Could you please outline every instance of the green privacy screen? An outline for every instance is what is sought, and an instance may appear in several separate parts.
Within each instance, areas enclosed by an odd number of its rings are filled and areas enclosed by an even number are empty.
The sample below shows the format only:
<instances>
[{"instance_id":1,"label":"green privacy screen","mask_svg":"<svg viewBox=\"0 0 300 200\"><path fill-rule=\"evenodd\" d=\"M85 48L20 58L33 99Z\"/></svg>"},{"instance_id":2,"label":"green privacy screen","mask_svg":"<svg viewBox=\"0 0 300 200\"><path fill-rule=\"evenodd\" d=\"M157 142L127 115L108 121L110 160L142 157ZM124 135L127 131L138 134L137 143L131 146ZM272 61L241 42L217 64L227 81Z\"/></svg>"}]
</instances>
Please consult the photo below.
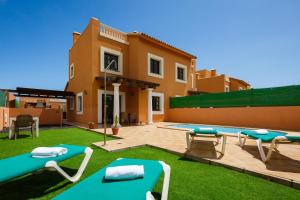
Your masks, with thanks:
<instances>
[{"instance_id":1,"label":"green privacy screen","mask_svg":"<svg viewBox=\"0 0 300 200\"><path fill-rule=\"evenodd\" d=\"M254 107L265 106L300 106L300 85L296 85L294 86L290 86L271 88L255 89L239 91L230 92L226 93L204 94L187 96L183 97L170 97L170 108L190 108L201 107L205 108L212 107L241 107L250 106Z\"/></svg>"}]
</instances>

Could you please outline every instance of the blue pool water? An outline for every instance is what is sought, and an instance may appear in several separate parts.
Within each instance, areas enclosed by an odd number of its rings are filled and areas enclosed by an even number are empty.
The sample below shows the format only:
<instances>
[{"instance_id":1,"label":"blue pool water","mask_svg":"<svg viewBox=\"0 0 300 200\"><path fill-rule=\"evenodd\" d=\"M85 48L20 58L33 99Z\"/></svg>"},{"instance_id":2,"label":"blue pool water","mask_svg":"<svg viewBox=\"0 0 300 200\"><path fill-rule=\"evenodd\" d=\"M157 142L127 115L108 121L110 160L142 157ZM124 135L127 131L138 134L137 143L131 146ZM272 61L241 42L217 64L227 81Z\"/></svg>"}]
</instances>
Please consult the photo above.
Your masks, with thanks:
<instances>
[{"instance_id":1,"label":"blue pool water","mask_svg":"<svg viewBox=\"0 0 300 200\"><path fill-rule=\"evenodd\" d=\"M237 133L248 129L240 128L235 128L227 127L217 126L205 125L201 125L185 124L180 124L176 125L171 125L168 127L179 128L191 129L200 128L208 128L208 127L216 129L218 131L228 133L232 133L237 134Z\"/></svg>"}]
</instances>

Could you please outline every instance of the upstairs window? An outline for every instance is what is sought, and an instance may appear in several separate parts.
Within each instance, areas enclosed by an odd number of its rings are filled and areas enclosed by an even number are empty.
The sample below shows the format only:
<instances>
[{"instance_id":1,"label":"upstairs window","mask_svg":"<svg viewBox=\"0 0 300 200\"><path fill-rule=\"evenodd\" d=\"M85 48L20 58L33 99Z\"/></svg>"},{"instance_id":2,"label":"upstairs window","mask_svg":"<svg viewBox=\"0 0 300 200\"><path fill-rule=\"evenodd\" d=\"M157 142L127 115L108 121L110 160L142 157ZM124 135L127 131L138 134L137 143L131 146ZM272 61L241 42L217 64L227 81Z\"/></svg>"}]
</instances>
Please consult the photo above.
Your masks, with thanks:
<instances>
[{"instance_id":1,"label":"upstairs window","mask_svg":"<svg viewBox=\"0 0 300 200\"><path fill-rule=\"evenodd\" d=\"M74 77L74 64L72 63L69 68L69 79L73 79Z\"/></svg>"},{"instance_id":2,"label":"upstairs window","mask_svg":"<svg viewBox=\"0 0 300 200\"><path fill-rule=\"evenodd\" d=\"M101 72L104 72L106 68L106 72L109 73L113 74L122 75L123 73L123 54L119 51L111 49L105 47L101 47L100 54L100 68ZM109 67L109 65L112 61L112 63Z\"/></svg>"},{"instance_id":3,"label":"upstairs window","mask_svg":"<svg viewBox=\"0 0 300 200\"><path fill-rule=\"evenodd\" d=\"M176 82L185 83L187 83L187 67L184 65L177 63L176 62L175 67L176 72L175 74Z\"/></svg>"},{"instance_id":4,"label":"upstairs window","mask_svg":"<svg viewBox=\"0 0 300 200\"><path fill-rule=\"evenodd\" d=\"M83 93L81 92L82 93L78 93L76 97L77 107L77 114L83 114Z\"/></svg>"},{"instance_id":5,"label":"upstairs window","mask_svg":"<svg viewBox=\"0 0 300 200\"><path fill-rule=\"evenodd\" d=\"M120 56L109 53L105 52L104 55L104 67L109 70L117 72L119 72L118 61L119 63L119 57ZM112 62L112 64L110 66L108 65ZM108 66L110 67L108 68L107 68Z\"/></svg>"},{"instance_id":6,"label":"upstairs window","mask_svg":"<svg viewBox=\"0 0 300 200\"><path fill-rule=\"evenodd\" d=\"M161 75L160 68L160 61L156 60L152 58L151 57L150 63L151 61L150 65L151 69L150 68L150 72L154 74Z\"/></svg>"},{"instance_id":7,"label":"upstairs window","mask_svg":"<svg viewBox=\"0 0 300 200\"><path fill-rule=\"evenodd\" d=\"M184 75L184 69L183 68L179 68L178 66L177 71L177 79L181 80L185 80Z\"/></svg>"},{"instance_id":8,"label":"upstairs window","mask_svg":"<svg viewBox=\"0 0 300 200\"><path fill-rule=\"evenodd\" d=\"M148 76L151 76L159 78L163 78L164 70L164 60L163 58L156 55L155 55L148 53Z\"/></svg>"}]
</instances>

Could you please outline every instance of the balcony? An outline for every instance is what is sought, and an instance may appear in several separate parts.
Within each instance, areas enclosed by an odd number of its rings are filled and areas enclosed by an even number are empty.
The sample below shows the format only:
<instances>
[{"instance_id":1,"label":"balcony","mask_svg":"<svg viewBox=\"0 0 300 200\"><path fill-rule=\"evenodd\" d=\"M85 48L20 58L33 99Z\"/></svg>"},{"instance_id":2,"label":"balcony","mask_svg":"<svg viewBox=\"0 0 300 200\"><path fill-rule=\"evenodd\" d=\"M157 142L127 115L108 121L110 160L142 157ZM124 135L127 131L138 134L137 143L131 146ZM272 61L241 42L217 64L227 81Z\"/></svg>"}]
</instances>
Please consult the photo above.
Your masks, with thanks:
<instances>
[{"instance_id":1,"label":"balcony","mask_svg":"<svg viewBox=\"0 0 300 200\"><path fill-rule=\"evenodd\" d=\"M107 38L117 41L124 44L129 44L127 38L127 34L111 27L107 25L101 23L100 26L100 35Z\"/></svg>"}]
</instances>

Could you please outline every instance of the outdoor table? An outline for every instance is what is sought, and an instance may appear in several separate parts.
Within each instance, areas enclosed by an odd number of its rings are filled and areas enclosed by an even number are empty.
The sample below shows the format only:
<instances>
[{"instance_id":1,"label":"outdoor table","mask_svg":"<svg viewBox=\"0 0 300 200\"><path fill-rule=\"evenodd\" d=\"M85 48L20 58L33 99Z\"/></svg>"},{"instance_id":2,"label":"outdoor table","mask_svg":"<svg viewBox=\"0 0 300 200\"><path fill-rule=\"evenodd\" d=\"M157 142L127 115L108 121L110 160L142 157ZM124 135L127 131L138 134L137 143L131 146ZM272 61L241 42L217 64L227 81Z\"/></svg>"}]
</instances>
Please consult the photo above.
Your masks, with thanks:
<instances>
[{"instance_id":1,"label":"outdoor table","mask_svg":"<svg viewBox=\"0 0 300 200\"><path fill-rule=\"evenodd\" d=\"M9 139L12 139L15 133L15 130L13 125L13 121L16 121L16 117L10 117L9 120ZM34 122L35 126L35 130L34 137L38 137L39 135L39 117L33 117L33 119L35 123Z\"/></svg>"}]
</instances>

